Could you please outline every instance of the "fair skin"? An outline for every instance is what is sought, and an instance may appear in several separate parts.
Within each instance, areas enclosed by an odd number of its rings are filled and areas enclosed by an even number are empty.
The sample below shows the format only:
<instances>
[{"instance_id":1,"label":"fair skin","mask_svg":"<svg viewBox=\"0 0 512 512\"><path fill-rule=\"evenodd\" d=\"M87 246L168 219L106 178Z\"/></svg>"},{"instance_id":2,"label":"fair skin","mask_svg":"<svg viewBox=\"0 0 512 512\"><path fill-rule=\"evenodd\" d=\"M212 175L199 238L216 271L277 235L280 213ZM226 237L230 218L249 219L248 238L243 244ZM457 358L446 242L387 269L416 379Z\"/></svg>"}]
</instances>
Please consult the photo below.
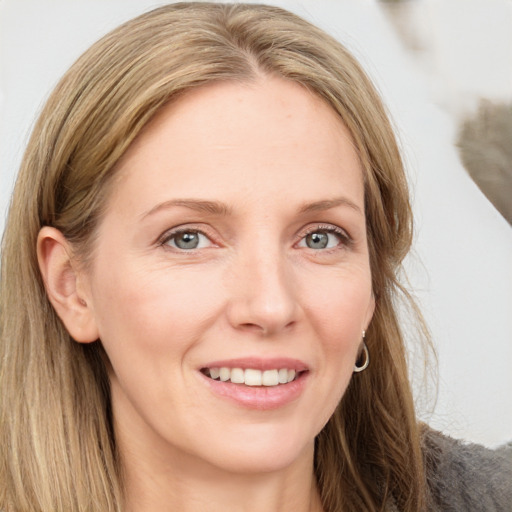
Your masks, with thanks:
<instances>
[{"instance_id":1,"label":"fair skin","mask_svg":"<svg viewBox=\"0 0 512 512\"><path fill-rule=\"evenodd\" d=\"M313 473L314 438L329 419L347 387L361 344L362 331L368 327L374 308L366 233L362 170L348 131L330 107L298 85L278 78L261 77L251 84L223 83L201 87L164 108L135 141L119 163L107 210L100 223L90 265L85 269L72 256L65 238L53 228L42 228L38 242L38 255L49 297L76 342L102 341L111 363L110 374L116 438L124 468L128 511L321 511ZM228 381L216 376L222 366Z\"/></svg>"}]
</instances>

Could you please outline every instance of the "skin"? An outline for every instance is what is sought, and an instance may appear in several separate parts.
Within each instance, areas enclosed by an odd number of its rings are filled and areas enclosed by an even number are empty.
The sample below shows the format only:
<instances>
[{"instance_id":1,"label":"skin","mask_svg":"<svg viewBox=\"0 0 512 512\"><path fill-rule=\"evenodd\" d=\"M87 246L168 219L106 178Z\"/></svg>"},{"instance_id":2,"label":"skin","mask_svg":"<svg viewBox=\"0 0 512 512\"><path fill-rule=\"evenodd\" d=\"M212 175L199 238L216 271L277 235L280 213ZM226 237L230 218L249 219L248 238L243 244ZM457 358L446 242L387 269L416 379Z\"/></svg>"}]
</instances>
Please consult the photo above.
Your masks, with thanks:
<instances>
[{"instance_id":1,"label":"skin","mask_svg":"<svg viewBox=\"0 0 512 512\"><path fill-rule=\"evenodd\" d=\"M40 264L50 298L74 339L85 344L101 338L109 358L115 430L126 478L127 511L321 510L313 473L313 440L328 420L347 387L361 343L362 331L368 328L374 309L364 213L364 190L361 166L347 130L329 105L297 84L274 77L261 77L251 84L225 83L205 86L166 106L133 143L117 167L116 182L94 246L91 266L84 270L70 257L71 251L63 236L51 227L41 230L38 246ZM301 394L281 407L266 409L248 407L214 393L200 369L212 361L244 357L300 359L308 368ZM181 249L172 231L178 228L201 233L196 249ZM189 200L220 203L223 208L197 208ZM311 247L313 232L329 243L326 248Z\"/></svg>"}]
</instances>

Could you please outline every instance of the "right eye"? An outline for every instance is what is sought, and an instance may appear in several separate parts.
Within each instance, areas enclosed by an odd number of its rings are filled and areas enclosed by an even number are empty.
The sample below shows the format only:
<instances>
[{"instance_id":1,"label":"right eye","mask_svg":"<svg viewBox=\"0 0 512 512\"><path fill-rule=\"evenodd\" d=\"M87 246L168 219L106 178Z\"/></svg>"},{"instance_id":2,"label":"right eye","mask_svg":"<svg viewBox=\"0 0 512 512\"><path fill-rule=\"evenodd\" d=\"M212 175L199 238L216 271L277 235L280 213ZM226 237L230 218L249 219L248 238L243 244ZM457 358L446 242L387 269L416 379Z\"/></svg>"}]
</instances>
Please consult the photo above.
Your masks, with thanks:
<instances>
[{"instance_id":1,"label":"right eye","mask_svg":"<svg viewBox=\"0 0 512 512\"><path fill-rule=\"evenodd\" d=\"M190 250L201 249L212 245L212 243L206 235L200 231L186 229L188 230L181 230L172 232L168 234L163 242L163 245L168 245L172 248L185 251Z\"/></svg>"}]
</instances>

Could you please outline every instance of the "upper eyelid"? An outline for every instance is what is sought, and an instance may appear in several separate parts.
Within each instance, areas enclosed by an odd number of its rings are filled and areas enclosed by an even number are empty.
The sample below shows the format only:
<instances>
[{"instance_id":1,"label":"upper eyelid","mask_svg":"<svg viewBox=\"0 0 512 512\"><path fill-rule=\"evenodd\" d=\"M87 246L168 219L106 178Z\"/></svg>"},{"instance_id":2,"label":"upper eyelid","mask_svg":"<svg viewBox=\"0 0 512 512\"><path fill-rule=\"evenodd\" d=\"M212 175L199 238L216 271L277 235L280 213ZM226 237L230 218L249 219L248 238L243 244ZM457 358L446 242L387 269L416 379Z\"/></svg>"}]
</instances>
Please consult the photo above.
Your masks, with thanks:
<instances>
[{"instance_id":1,"label":"upper eyelid","mask_svg":"<svg viewBox=\"0 0 512 512\"><path fill-rule=\"evenodd\" d=\"M355 244L354 240L347 230L335 224L325 223L318 223L309 226L304 230L299 233L297 244L298 244L307 236L312 233L319 231L324 231L334 233L340 237L340 243L337 247L329 249L325 249L322 251L318 251L324 253L325 251L330 252L342 248L347 249L351 249Z\"/></svg>"},{"instance_id":2,"label":"upper eyelid","mask_svg":"<svg viewBox=\"0 0 512 512\"><path fill-rule=\"evenodd\" d=\"M195 232L203 235L209 239L213 243L217 243L211 233L208 232L208 230L191 225L184 224L184 225L171 228L165 231L158 237L157 242L160 246L165 244L174 237L182 233L187 232Z\"/></svg>"},{"instance_id":3,"label":"upper eyelid","mask_svg":"<svg viewBox=\"0 0 512 512\"><path fill-rule=\"evenodd\" d=\"M314 224L307 227L300 233L299 237L301 238L307 235L316 231L325 231L334 232L341 235L346 237L347 239L351 239L349 232L345 229L339 226L334 224L324 223L317 223L319 224Z\"/></svg>"}]
</instances>

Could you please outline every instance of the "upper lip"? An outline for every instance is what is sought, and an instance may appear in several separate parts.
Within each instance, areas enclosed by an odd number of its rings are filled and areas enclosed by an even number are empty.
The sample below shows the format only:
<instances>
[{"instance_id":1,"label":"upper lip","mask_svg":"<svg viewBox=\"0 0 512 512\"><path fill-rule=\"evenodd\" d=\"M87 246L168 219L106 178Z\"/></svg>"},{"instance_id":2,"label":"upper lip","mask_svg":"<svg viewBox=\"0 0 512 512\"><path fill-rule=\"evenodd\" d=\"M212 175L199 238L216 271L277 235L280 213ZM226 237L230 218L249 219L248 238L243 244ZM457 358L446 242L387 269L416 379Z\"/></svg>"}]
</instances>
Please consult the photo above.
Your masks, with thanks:
<instances>
[{"instance_id":1,"label":"upper lip","mask_svg":"<svg viewBox=\"0 0 512 512\"><path fill-rule=\"evenodd\" d=\"M239 358L220 360L209 362L200 368L218 368L225 367L230 368L253 369L264 371L265 370L280 369L284 368L288 369L292 369L298 372L305 371L309 369L305 363L297 359L284 357L269 358L253 357L246 357L242 358Z\"/></svg>"}]
</instances>

